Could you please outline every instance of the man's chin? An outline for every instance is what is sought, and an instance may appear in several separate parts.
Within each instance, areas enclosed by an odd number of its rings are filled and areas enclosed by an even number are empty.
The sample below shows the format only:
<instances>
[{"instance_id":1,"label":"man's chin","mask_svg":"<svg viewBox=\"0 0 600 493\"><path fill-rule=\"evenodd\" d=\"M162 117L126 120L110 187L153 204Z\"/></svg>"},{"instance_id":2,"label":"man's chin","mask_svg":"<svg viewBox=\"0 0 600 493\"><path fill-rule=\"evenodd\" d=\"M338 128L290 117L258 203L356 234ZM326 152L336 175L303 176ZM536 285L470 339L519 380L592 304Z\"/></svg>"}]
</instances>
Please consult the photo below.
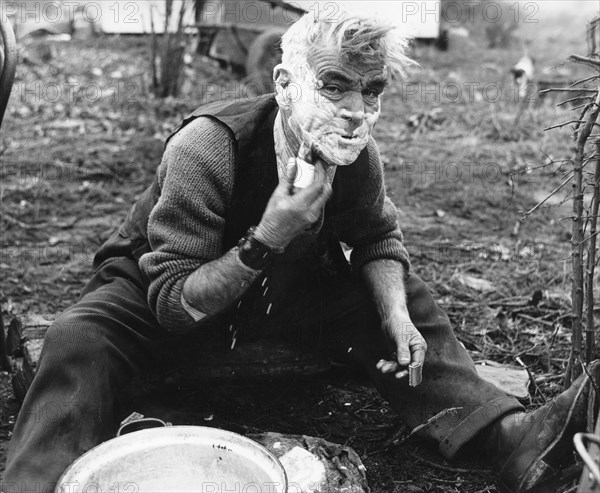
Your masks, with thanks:
<instances>
[{"instance_id":1,"label":"man's chin","mask_svg":"<svg viewBox=\"0 0 600 493\"><path fill-rule=\"evenodd\" d=\"M330 165L341 166L348 166L355 162L362 151L366 146L366 142L362 144L342 147L338 146L322 146L316 145L316 151L323 160Z\"/></svg>"}]
</instances>

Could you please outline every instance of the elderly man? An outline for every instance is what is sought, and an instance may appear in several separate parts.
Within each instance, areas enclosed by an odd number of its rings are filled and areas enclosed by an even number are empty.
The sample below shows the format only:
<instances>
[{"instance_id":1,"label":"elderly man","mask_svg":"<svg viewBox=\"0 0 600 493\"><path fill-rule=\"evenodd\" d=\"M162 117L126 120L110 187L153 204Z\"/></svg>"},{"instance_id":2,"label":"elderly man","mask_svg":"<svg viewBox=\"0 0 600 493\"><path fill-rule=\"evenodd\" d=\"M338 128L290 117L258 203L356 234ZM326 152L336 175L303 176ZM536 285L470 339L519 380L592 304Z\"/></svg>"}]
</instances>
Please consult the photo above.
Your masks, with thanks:
<instances>
[{"instance_id":1,"label":"elderly man","mask_svg":"<svg viewBox=\"0 0 600 493\"><path fill-rule=\"evenodd\" d=\"M93 275L79 302L62 314L48 332L36 376L23 405L12 440L4 484L5 491L27 491L53 483L73 460L114 433L116 393L135 375L166 360L164 344L218 344L223 351L237 350L249 341L262 338L292 341L304 350L322 350L348 355L368 372L379 390L413 429L434 417L420 432L438 442L440 451L447 459L475 444L497 464L503 486L510 491L525 491L556 474L571 455L569 440L584 420L589 377L581 378L570 390L534 413L525 414L520 403L479 378L469 357L453 333L447 317L434 302L423 282L411 270L392 202L386 197L381 162L371 133L379 115L382 93L391 75L400 74L410 61L403 53L405 45L393 30L377 22L340 13L335 22L302 18L282 37L283 60L274 70L277 94L249 100L212 103L195 110L169 139L155 181L130 212L124 223L96 256ZM407 380L407 365L424 363L422 384L412 387ZM39 411L53 406L53 420L39 420ZM339 242L353 247L349 265Z\"/></svg>"}]
</instances>

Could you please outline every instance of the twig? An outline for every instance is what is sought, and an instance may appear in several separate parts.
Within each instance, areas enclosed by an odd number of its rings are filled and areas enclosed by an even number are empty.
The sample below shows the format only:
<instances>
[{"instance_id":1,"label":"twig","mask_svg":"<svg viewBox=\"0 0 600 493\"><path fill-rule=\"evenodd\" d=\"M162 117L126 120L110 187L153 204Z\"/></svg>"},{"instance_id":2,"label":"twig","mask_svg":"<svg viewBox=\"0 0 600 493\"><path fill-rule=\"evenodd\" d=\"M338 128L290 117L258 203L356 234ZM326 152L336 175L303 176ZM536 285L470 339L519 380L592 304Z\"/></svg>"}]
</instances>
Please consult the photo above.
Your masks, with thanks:
<instances>
[{"instance_id":1,"label":"twig","mask_svg":"<svg viewBox=\"0 0 600 493\"><path fill-rule=\"evenodd\" d=\"M586 121L584 120L572 120L563 123L544 128L544 132L545 131L557 128L561 128L567 125L572 124L577 124L586 123ZM595 123L592 124L600 126L599 124Z\"/></svg>"},{"instance_id":2,"label":"twig","mask_svg":"<svg viewBox=\"0 0 600 493\"><path fill-rule=\"evenodd\" d=\"M592 385L595 391L597 397L600 397L600 390L597 385L597 384L594 379L589 372L589 371L586 364L582 363L581 364L581 365L584 371L589 378Z\"/></svg>"},{"instance_id":3,"label":"twig","mask_svg":"<svg viewBox=\"0 0 600 493\"><path fill-rule=\"evenodd\" d=\"M587 417L587 423L586 432L590 433L594 432L597 415L596 408L596 402L600 397L597 393L593 386L591 390L590 388L587 393L588 394Z\"/></svg>"},{"instance_id":4,"label":"twig","mask_svg":"<svg viewBox=\"0 0 600 493\"><path fill-rule=\"evenodd\" d=\"M591 235L587 237L584 237L581 242L577 245L575 246L579 247L579 246L584 244L594 236L597 236L598 234L598 232L594 232L592 237L592 235ZM590 216L586 216L587 218L592 217ZM572 250L571 255L573 252Z\"/></svg>"},{"instance_id":5,"label":"twig","mask_svg":"<svg viewBox=\"0 0 600 493\"><path fill-rule=\"evenodd\" d=\"M586 364L592 360L595 345L594 316L594 277L596 253L597 227L597 219L600 202L600 156L596 161L591 203L590 207L591 211L590 224L590 239L588 244L586 278L586 293L587 297L586 310ZM600 155L600 140L596 142L597 155Z\"/></svg>"},{"instance_id":6,"label":"twig","mask_svg":"<svg viewBox=\"0 0 600 493\"><path fill-rule=\"evenodd\" d=\"M459 473L468 473L470 474L472 473L489 474L493 472L491 470L487 470L467 469L447 466L431 461L420 456L412 452L408 453L415 458L429 465L438 469L450 472Z\"/></svg>"},{"instance_id":7,"label":"twig","mask_svg":"<svg viewBox=\"0 0 600 493\"><path fill-rule=\"evenodd\" d=\"M568 388L578 373L575 366L581 361L582 339L583 294L584 296L583 249L584 232L583 227L583 162L585 158L585 145L600 112L600 91L597 91L595 106L589 114L586 122L578 133L573 169L574 174L573 221L571 243L574 249L571 256L572 264L572 287L571 291L572 305L572 345L569 360L565 374L564 387Z\"/></svg>"},{"instance_id":8,"label":"twig","mask_svg":"<svg viewBox=\"0 0 600 493\"><path fill-rule=\"evenodd\" d=\"M585 123L583 119L587 112L593 107L594 103L595 102L589 102L584 108L581 112L578 119L579 119L579 123L575 126L574 138L576 142L578 138L578 134L581 124L581 123Z\"/></svg>"},{"instance_id":9,"label":"twig","mask_svg":"<svg viewBox=\"0 0 600 493\"><path fill-rule=\"evenodd\" d=\"M534 394L537 394L543 399L544 403L548 402L546 398L539 388L530 369L529 368L522 360L518 355L515 359L523 368L527 371L530 383L533 385L534 389Z\"/></svg>"},{"instance_id":10,"label":"twig","mask_svg":"<svg viewBox=\"0 0 600 493\"><path fill-rule=\"evenodd\" d=\"M572 180L573 176L573 172L569 172L568 177L547 196L543 200L539 202L530 210L525 212L522 218L523 221L530 215L534 212L546 202L554 195L560 191L563 188Z\"/></svg>"},{"instance_id":11,"label":"twig","mask_svg":"<svg viewBox=\"0 0 600 493\"><path fill-rule=\"evenodd\" d=\"M539 343L541 342L536 342L530 347L517 353L515 356L515 358L530 354L535 354L530 352L541 344ZM512 354L512 351L507 351L507 353Z\"/></svg>"},{"instance_id":12,"label":"twig","mask_svg":"<svg viewBox=\"0 0 600 493\"><path fill-rule=\"evenodd\" d=\"M532 317L532 316L522 313L516 313L515 316L521 318L534 322L542 324L547 326L552 327L555 325L553 324L555 323L544 320L541 318Z\"/></svg>"},{"instance_id":13,"label":"twig","mask_svg":"<svg viewBox=\"0 0 600 493\"><path fill-rule=\"evenodd\" d=\"M486 303L491 307L503 306L510 307L523 307L528 306L529 302L528 297L520 296L511 297L493 300Z\"/></svg>"},{"instance_id":14,"label":"twig","mask_svg":"<svg viewBox=\"0 0 600 493\"><path fill-rule=\"evenodd\" d=\"M570 87L573 87L582 83L584 83L595 79L598 78L598 75L594 75L577 81L571 84Z\"/></svg>"},{"instance_id":15,"label":"twig","mask_svg":"<svg viewBox=\"0 0 600 493\"><path fill-rule=\"evenodd\" d=\"M433 476L429 474L425 477L430 480L437 483L446 484L451 484L457 486L459 486L465 481L461 478L445 479L434 476Z\"/></svg>"},{"instance_id":16,"label":"twig","mask_svg":"<svg viewBox=\"0 0 600 493\"><path fill-rule=\"evenodd\" d=\"M543 375L539 376L536 380L536 383L541 383L553 381L562 379L564 377L561 375L557 375L551 374L553 375Z\"/></svg>"},{"instance_id":17,"label":"twig","mask_svg":"<svg viewBox=\"0 0 600 493\"><path fill-rule=\"evenodd\" d=\"M600 61L590 57L588 57L577 55L570 55L569 60L576 62L588 64L592 65L595 67L600 67Z\"/></svg>"},{"instance_id":18,"label":"twig","mask_svg":"<svg viewBox=\"0 0 600 493\"><path fill-rule=\"evenodd\" d=\"M42 228L46 226L45 224L29 224L25 223L3 211L0 216L1 218L6 220L10 223L19 226L20 228L29 230Z\"/></svg>"},{"instance_id":19,"label":"twig","mask_svg":"<svg viewBox=\"0 0 600 493\"><path fill-rule=\"evenodd\" d=\"M590 103L585 103L580 105L572 107L571 109L575 111L576 110L583 108L585 108L585 110L589 109L590 105L591 107Z\"/></svg>"},{"instance_id":20,"label":"twig","mask_svg":"<svg viewBox=\"0 0 600 493\"><path fill-rule=\"evenodd\" d=\"M576 97L570 98L561 102L557 104L557 108L558 107L562 106L570 102L582 100L580 99L592 99L592 96L586 96L584 97L578 96Z\"/></svg>"},{"instance_id":21,"label":"twig","mask_svg":"<svg viewBox=\"0 0 600 493\"><path fill-rule=\"evenodd\" d=\"M538 92L542 94L553 91L570 92L594 92L595 94L596 90L595 89L583 88L570 88L564 87L566 88L548 88Z\"/></svg>"}]
</instances>

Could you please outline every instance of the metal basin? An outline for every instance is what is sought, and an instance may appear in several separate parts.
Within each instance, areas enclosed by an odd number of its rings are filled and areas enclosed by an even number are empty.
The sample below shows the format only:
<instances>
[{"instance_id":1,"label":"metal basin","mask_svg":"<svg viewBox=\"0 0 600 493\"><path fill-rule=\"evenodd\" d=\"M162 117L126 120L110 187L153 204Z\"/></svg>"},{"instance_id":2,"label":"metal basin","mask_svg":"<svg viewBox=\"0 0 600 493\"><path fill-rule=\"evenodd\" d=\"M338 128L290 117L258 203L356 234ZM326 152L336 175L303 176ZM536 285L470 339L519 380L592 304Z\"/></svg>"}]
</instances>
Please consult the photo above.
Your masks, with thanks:
<instances>
[{"instance_id":1,"label":"metal basin","mask_svg":"<svg viewBox=\"0 0 600 493\"><path fill-rule=\"evenodd\" d=\"M210 493L287 493L286 473L278 459L261 445L243 436L219 429L196 426L173 426L137 431L112 439L92 449L72 464L59 480L56 491L62 493L95 492L164 493L172 492L185 493L197 492Z\"/></svg>"}]
</instances>

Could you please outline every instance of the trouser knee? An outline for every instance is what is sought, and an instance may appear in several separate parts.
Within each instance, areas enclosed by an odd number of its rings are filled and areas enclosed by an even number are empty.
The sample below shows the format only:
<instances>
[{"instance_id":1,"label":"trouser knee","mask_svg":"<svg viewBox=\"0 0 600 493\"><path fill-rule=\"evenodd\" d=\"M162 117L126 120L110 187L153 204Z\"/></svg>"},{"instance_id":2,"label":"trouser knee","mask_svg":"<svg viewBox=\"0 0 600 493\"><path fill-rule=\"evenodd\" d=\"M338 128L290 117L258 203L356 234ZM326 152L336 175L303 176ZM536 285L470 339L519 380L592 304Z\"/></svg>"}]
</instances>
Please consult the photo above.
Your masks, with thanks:
<instances>
[{"instance_id":1,"label":"trouser knee","mask_svg":"<svg viewBox=\"0 0 600 493\"><path fill-rule=\"evenodd\" d=\"M60 425L66 422L79 423L89 422L90 425L96 421L102 410L101 403L91 402L82 402L81 400L57 398L59 399L50 399L27 401L21 408L19 412L19 417L31 424L40 424L46 426Z\"/></svg>"},{"instance_id":2,"label":"trouser knee","mask_svg":"<svg viewBox=\"0 0 600 493\"><path fill-rule=\"evenodd\" d=\"M89 361L90 356L96 359L102 355L108 348L110 344L106 336L106 330L96 321L88 320L84 317L72 316L69 312L60 316L47 331L44 338L43 352L59 356L68 364L77 361Z\"/></svg>"}]
</instances>

